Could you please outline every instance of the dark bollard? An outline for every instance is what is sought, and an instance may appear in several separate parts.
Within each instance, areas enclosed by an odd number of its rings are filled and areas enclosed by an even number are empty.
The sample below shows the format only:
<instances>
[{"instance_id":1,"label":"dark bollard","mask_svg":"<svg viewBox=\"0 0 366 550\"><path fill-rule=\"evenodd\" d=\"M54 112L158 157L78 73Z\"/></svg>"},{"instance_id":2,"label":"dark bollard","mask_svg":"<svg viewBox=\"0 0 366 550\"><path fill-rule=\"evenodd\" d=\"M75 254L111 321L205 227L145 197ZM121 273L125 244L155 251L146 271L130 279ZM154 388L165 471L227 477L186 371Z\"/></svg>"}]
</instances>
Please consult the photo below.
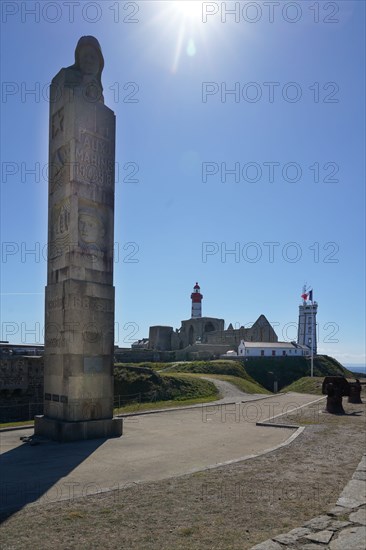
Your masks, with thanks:
<instances>
[{"instance_id":1,"label":"dark bollard","mask_svg":"<svg viewBox=\"0 0 366 550\"><path fill-rule=\"evenodd\" d=\"M359 380L357 379L356 378L356 382L353 383L353 382L349 384L350 388L350 392L349 394L348 401L349 403L358 404L362 404L361 395L362 386Z\"/></svg>"},{"instance_id":2,"label":"dark bollard","mask_svg":"<svg viewBox=\"0 0 366 550\"><path fill-rule=\"evenodd\" d=\"M349 383L344 377L338 376L330 376L324 378L322 389L322 393L327 395L326 412L333 414L345 414L342 402L342 397L350 395Z\"/></svg>"},{"instance_id":3,"label":"dark bollard","mask_svg":"<svg viewBox=\"0 0 366 550\"><path fill-rule=\"evenodd\" d=\"M335 387L333 383L328 383L326 386L327 395L326 410L328 413L335 414L345 414L342 402L342 395L339 391L339 388Z\"/></svg>"}]
</instances>

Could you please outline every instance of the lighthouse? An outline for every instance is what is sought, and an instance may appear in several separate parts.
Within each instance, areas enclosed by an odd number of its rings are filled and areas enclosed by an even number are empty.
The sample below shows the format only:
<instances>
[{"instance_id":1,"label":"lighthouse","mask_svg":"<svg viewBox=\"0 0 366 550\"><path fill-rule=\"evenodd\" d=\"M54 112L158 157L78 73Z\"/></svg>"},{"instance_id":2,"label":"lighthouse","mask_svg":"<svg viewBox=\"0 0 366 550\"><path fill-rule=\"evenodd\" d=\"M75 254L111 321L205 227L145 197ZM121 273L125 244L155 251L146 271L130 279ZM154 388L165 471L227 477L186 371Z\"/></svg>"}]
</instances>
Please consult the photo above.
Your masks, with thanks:
<instances>
[{"instance_id":1,"label":"lighthouse","mask_svg":"<svg viewBox=\"0 0 366 550\"><path fill-rule=\"evenodd\" d=\"M310 348L312 355L317 355L317 341L316 318L318 306L317 302L313 300L313 290L307 291L305 285L301 297L303 301L299 308L298 338L298 344L302 345L306 345Z\"/></svg>"},{"instance_id":2,"label":"lighthouse","mask_svg":"<svg viewBox=\"0 0 366 550\"><path fill-rule=\"evenodd\" d=\"M191 318L201 318L202 316L202 308L201 304L203 296L200 292L200 287L197 282L196 282L195 286L194 286L192 294L191 294L192 306Z\"/></svg>"}]
</instances>

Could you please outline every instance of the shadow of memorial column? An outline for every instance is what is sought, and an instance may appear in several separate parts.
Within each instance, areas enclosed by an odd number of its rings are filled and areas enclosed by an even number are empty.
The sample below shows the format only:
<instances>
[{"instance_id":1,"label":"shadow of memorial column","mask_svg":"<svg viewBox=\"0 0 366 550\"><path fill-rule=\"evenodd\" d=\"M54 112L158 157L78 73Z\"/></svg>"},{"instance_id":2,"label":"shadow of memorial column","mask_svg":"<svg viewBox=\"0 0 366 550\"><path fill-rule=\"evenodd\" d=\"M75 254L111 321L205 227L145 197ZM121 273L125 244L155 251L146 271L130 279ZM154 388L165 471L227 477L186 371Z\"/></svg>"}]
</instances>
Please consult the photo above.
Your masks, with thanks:
<instances>
[{"instance_id":1,"label":"shadow of memorial column","mask_svg":"<svg viewBox=\"0 0 366 550\"><path fill-rule=\"evenodd\" d=\"M21 509L26 505L36 502L43 504L86 496L92 493L98 492L98 480L80 483L60 481L98 449L107 439L99 439L61 444L53 441L47 440L36 446L32 446L27 443L23 443L6 451L4 448L10 431L0 435L0 446L2 453L0 457L0 520L3 521ZM11 438L19 440L19 431L12 432Z\"/></svg>"}]
</instances>

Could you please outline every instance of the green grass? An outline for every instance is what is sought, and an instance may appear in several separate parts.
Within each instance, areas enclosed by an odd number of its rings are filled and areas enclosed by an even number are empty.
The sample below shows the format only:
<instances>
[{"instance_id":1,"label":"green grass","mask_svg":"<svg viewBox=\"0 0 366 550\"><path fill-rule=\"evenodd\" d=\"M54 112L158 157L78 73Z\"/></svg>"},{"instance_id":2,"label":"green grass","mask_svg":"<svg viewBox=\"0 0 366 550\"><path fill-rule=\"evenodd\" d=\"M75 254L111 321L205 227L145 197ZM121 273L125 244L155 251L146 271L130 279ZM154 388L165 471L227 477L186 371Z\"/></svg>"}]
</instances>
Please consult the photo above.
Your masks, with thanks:
<instances>
[{"instance_id":1,"label":"green grass","mask_svg":"<svg viewBox=\"0 0 366 550\"><path fill-rule=\"evenodd\" d=\"M324 376L317 376L311 377L307 376L299 379L287 386L280 391L286 392L290 392L305 393L317 395L322 395L322 387ZM354 378L347 378L349 382L354 382Z\"/></svg>"},{"instance_id":2,"label":"green grass","mask_svg":"<svg viewBox=\"0 0 366 550\"><path fill-rule=\"evenodd\" d=\"M287 392L292 392L312 394L318 395L322 395L322 384L325 377L310 377L306 376L299 379L287 386L280 391Z\"/></svg>"},{"instance_id":3,"label":"green grass","mask_svg":"<svg viewBox=\"0 0 366 550\"><path fill-rule=\"evenodd\" d=\"M217 398L218 393L214 384L208 381L194 378L184 375L177 375L177 373L159 373L147 367L126 366L116 366L114 370L114 392L119 401L119 406L125 406L130 404L134 401L143 402L170 401L204 398L214 396Z\"/></svg>"},{"instance_id":4,"label":"green grass","mask_svg":"<svg viewBox=\"0 0 366 550\"><path fill-rule=\"evenodd\" d=\"M189 374L181 373L161 373L161 376L164 382L168 381L170 390L172 394L173 400L182 400L204 398L214 396L217 400L219 397L219 393L213 382L190 376Z\"/></svg>"},{"instance_id":5,"label":"green grass","mask_svg":"<svg viewBox=\"0 0 366 550\"><path fill-rule=\"evenodd\" d=\"M26 421L21 421L4 423L0 423L0 428L19 427L29 425L31 426L34 425L34 421L32 420L28 420Z\"/></svg>"}]
</instances>

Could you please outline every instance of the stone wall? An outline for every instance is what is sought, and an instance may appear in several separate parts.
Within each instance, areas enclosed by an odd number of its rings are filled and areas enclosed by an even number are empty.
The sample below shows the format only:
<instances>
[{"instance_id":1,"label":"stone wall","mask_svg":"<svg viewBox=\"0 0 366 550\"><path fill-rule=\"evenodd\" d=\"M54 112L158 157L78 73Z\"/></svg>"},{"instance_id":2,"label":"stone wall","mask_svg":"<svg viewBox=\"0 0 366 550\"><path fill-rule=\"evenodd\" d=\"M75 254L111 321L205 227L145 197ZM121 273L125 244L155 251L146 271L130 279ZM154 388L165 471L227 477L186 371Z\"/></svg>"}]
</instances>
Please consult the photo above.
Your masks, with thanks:
<instances>
[{"instance_id":1,"label":"stone wall","mask_svg":"<svg viewBox=\"0 0 366 550\"><path fill-rule=\"evenodd\" d=\"M43 357L37 356L15 356L0 357L0 422L6 422L26 419L31 418L36 414L41 414L43 409L43 386L44 364Z\"/></svg>"},{"instance_id":2,"label":"stone wall","mask_svg":"<svg viewBox=\"0 0 366 550\"><path fill-rule=\"evenodd\" d=\"M17 395L33 395L42 397L43 377L43 357L39 356L21 356L17 355L15 356L2 357L0 360L0 395L10 395L14 393Z\"/></svg>"}]
</instances>

